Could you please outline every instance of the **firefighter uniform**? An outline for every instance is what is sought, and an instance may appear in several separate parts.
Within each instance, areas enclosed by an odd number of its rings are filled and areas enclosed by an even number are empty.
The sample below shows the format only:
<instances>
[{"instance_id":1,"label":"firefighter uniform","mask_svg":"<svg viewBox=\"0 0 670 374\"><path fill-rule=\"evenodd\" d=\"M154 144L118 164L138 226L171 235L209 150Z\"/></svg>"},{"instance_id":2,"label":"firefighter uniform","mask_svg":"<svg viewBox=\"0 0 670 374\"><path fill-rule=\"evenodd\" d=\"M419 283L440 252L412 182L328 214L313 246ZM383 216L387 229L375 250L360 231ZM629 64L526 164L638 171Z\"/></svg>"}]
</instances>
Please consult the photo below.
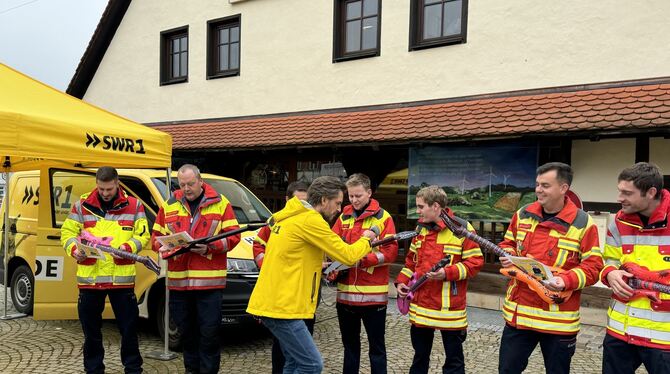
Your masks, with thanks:
<instances>
[{"instance_id":1,"label":"firefighter uniform","mask_svg":"<svg viewBox=\"0 0 670 374\"><path fill-rule=\"evenodd\" d=\"M398 243L394 241L374 249L363 258L357 266L347 270L338 278L337 289L337 312L344 350L343 374L358 373L360 365L360 340L361 320L365 327L369 344L369 354L372 373L385 373L387 364L385 344L385 325L388 296L389 272L388 264L394 262L398 251ZM382 239L395 234L395 227L391 216L383 209L375 199L370 199L368 206L359 215L351 205L346 205L333 227L333 231L347 243L352 243L359 239L365 230L383 227L378 237Z\"/></svg>"},{"instance_id":2,"label":"firefighter uniform","mask_svg":"<svg viewBox=\"0 0 670 374\"><path fill-rule=\"evenodd\" d=\"M136 271L134 261L114 258L106 253L104 259L88 258L78 263L77 270L77 281L79 289L78 312L85 338L84 345L84 367L87 373L104 372L104 352L101 329L105 298L109 297L122 339L121 346L121 356L126 372L141 372L142 360L139 350L137 335L138 308L134 288ZM115 199L109 207L103 208L97 188L90 193L82 195L81 199L74 204L71 212L61 227L61 243L70 257L77 248L78 237L83 229L95 236L112 238L110 246L133 253L137 253L148 244L150 236L144 209L139 201L129 196L120 188Z\"/></svg>"},{"instance_id":3,"label":"firefighter uniform","mask_svg":"<svg viewBox=\"0 0 670 374\"><path fill-rule=\"evenodd\" d=\"M629 300L622 300L613 295L608 312L607 336L604 345L603 367L605 372L633 373L642 362L650 373L670 373L670 294L659 293L657 302L645 297L635 297ZM645 267L652 272L670 271L670 229L668 222L670 211L670 192L662 190L661 200L645 226L637 214L625 214L622 210L618 212L614 221L608 227L604 256L605 266L601 274L601 281L608 286L607 274L626 263L633 263Z\"/></svg>"},{"instance_id":4,"label":"firefighter uniform","mask_svg":"<svg viewBox=\"0 0 670 374\"><path fill-rule=\"evenodd\" d=\"M572 297L558 305L547 303L525 284L514 279L510 280L503 308L503 314L506 324L501 344L499 369L501 373L520 373L526 368L528 357L539 342L542 348L546 370L553 373L569 372L570 361L576 347L576 336L580 327L579 309L581 289L597 282L599 273L602 268L602 252L599 246L597 229L589 215L578 207L569 199L565 197L563 209L555 215L548 215L545 220L542 207L538 201L522 208L513 216L503 242L499 245L513 255L533 258L547 265L566 270L559 275L565 283L565 290L573 290Z\"/></svg>"},{"instance_id":5,"label":"firefighter uniform","mask_svg":"<svg viewBox=\"0 0 670 374\"><path fill-rule=\"evenodd\" d=\"M196 372L217 372L220 364L219 327L221 322L221 308L222 290L226 285L227 263L227 252L233 249L241 240L238 234L209 243L207 253L203 255L189 252L168 259L168 272L167 285L170 290L170 312L181 333L185 368ZM232 207L227 199L207 183L203 183L203 196L198 206L192 211L181 190L177 190L169 200L164 202L157 215L153 230L154 237L187 231L194 239L209 237L239 228ZM160 244L154 239L154 250L159 250Z\"/></svg>"},{"instance_id":6,"label":"firefighter uniform","mask_svg":"<svg viewBox=\"0 0 670 374\"><path fill-rule=\"evenodd\" d=\"M415 353L410 373L427 373L432 346L434 330L440 330L446 355L446 360L442 371L446 373L463 373L465 369L462 345L466 338L467 321L466 308L466 296L468 279L474 277L482 268L484 261L479 245L467 239L458 237L442 223L424 223L419 221L420 234L413 239L405 261L405 266L396 279L396 283L408 284L412 278L418 279L426 273L445 256L450 255L450 262L444 268L446 278L442 281L428 281L416 291L410 305L409 314L411 325L411 339ZM475 229L466 221L453 215L452 209L446 208L447 214L454 220L473 233Z\"/></svg>"}]
</instances>

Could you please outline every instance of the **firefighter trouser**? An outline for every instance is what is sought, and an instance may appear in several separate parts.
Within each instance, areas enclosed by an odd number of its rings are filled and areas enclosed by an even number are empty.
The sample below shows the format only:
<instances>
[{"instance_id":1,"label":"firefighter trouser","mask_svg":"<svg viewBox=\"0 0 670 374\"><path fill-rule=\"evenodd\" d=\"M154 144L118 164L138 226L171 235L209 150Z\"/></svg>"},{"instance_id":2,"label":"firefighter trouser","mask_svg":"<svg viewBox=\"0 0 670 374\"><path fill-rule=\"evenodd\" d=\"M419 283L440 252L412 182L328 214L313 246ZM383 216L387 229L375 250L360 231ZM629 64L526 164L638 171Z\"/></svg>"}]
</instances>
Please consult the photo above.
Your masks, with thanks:
<instances>
[{"instance_id":1,"label":"firefighter trouser","mask_svg":"<svg viewBox=\"0 0 670 374\"><path fill-rule=\"evenodd\" d=\"M634 374L641 364L644 364L645 368L649 374L655 374L670 373L670 351L634 345L628 343L607 334L604 339L603 346L603 374Z\"/></svg>"},{"instance_id":2,"label":"firefighter trouser","mask_svg":"<svg viewBox=\"0 0 670 374\"><path fill-rule=\"evenodd\" d=\"M463 344L467 336L467 330L440 330L442 337L442 341L446 357L442 370L442 374L465 374L465 367L463 349ZM429 371L429 365L433 342L435 329L427 327L419 327L411 325L410 332L412 345L415 351L412 364L410 368L410 374L427 374Z\"/></svg>"},{"instance_id":3,"label":"firefighter trouser","mask_svg":"<svg viewBox=\"0 0 670 374\"><path fill-rule=\"evenodd\" d=\"M575 352L577 335L564 335L544 333L531 330L517 329L506 324L503 332L499 354L499 374L515 374L522 373L526 368L529 357L539 342L542 351L546 373L557 374L569 374L571 359Z\"/></svg>"},{"instance_id":4,"label":"firefighter trouser","mask_svg":"<svg viewBox=\"0 0 670 374\"><path fill-rule=\"evenodd\" d=\"M361 321L365 328L369 344L369 353L371 372L373 374L383 374L387 373L387 358L385 344L385 333L386 305L354 306L337 303L337 312L339 324L344 350L343 374L359 374L361 345L360 341Z\"/></svg>"}]
</instances>

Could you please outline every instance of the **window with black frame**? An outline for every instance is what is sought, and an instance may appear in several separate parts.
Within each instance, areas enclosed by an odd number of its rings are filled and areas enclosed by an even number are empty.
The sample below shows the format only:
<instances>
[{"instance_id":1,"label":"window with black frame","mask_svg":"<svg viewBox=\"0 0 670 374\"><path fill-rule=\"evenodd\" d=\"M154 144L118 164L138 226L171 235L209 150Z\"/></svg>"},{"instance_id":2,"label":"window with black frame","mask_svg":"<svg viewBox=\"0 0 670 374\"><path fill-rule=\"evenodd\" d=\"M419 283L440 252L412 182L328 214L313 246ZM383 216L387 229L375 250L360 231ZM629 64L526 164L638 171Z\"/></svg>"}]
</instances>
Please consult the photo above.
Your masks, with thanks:
<instances>
[{"instance_id":1,"label":"window with black frame","mask_svg":"<svg viewBox=\"0 0 670 374\"><path fill-rule=\"evenodd\" d=\"M161 32L161 76L160 81L161 85L187 82L188 78L188 26Z\"/></svg>"},{"instance_id":2,"label":"window with black frame","mask_svg":"<svg viewBox=\"0 0 670 374\"><path fill-rule=\"evenodd\" d=\"M380 44L381 0L335 0L334 53L334 62L366 57L380 56Z\"/></svg>"},{"instance_id":3,"label":"window with black frame","mask_svg":"<svg viewBox=\"0 0 670 374\"><path fill-rule=\"evenodd\" d=\"M208 23L208 60L207 65L208 79L218 78L230 76L235 76L240 74L240 47L241 25L241 15L232 16L210 21Z\"/></svg>"},{"instance_id":4,"label":"window with black frame","mask_svg":"<svg viewBox=\"0 0 670 374\"><path fill-rule=\"evenodd\" d=\"M422 49L447 45L466 43L467 27L467 18L468 0L412 0L410 12L410 50Z\"/></svg>"}]
</instances>

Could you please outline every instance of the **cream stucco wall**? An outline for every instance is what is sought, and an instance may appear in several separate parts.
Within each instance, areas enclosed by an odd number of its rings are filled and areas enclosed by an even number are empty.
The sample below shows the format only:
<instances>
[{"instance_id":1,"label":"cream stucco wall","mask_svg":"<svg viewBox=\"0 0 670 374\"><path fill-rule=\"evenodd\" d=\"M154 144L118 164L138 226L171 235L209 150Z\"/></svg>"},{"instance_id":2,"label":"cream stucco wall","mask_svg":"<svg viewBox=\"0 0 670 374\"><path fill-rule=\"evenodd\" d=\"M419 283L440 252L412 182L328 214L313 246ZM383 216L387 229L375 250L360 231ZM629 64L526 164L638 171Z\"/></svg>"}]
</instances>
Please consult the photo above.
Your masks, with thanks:
<instances>
[{"instance_id":1,"label":"cream stucco wall","mask_svg":"<svg viewBox=\"0 0 670 374\"><path fill-rule=\"evenodd\" d=\"M580 1L470 0L466 44L408 52L409 2L405 0L383 0L382 5L381 36L381 56L338 63L332 63L333 0L249 0L231 4L224 0L179 1L175 0L139 0L132 2L84 98L90 102L140 122L154 122L249 115L403 102L515 90L655 77L670 76L670 21L670 0L633 1L623 0ZM241 76L206 81L206 24L209 20L241 13ZM189 82L159 87L159 32L189 25Z\"/></svg>"},{"instance_id":2,"label":"cream stucco wall","mask_svg":"<svg viewBox=\"0 0 670 374\"><path fill-rule=\"evenodd\" d=\"M617 176L621 170L632 165L635 160L635 138L625 138L623 139L606 139L595 142L587 140L573 140L571 157L574 174L572 189L581 197L582 201L601 202L608 202L615 203L617 199Z\"/></svg>"},{"instance_id":3,"label":"cream stucco wall","mask_svg":"<svg viewBox=\"0 0 670 374\"><path fill-rule=\"evenodd\" d=\"M670 175L670 139L658 138L651 138L649 146L650 150L649 149L650 154L649 161L654 163L658 165L664 175Z\"/></svg>"}]
</instances>

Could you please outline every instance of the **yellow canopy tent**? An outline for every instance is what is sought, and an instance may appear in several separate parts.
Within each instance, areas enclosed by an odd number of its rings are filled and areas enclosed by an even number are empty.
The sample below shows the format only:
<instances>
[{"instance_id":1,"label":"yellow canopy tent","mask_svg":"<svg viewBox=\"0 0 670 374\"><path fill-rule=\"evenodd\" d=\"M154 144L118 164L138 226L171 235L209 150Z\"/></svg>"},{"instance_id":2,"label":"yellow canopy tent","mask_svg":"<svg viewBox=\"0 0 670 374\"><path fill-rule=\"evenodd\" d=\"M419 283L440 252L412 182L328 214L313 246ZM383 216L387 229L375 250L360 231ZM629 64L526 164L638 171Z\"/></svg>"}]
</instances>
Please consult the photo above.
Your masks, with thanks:
<instances>
[{"instance_id":1,"label":"yellow canopy tent","mask_svg":"<svg viewBox=\"0 0 670 374\"><path fill-rule=\"evenodd\" d=\"M105 165L123 168L166 168L170 174L172 140L169 134L136 123L77 99L48 86L0 63L0 168L5 174L9 172L38 169L45 164L67 167L97 167ZM8 225L4 224L4 284L7 288L8 241ZM7 320L7 293L5 289L5 310L3 318ZM6 205L4 222L8 222L9 209ZM7 197L5 204L11 203Z\"/></svg>"},{"instance_id":2,"label":"yellow canopy tent","mask_svg":"<svg viewBox=\"0 0 670 374\"><path fill-rule=\"evenodd\" d=\"M46 160L60 162L71 166L96 167L105 165L130 168L170 168L172 141L169 134L141 125L70 96L33 79L0 63L0 158L0 163L4 171L30 170L38 168L40 160Z\"/></svg>"}]
</instances>

